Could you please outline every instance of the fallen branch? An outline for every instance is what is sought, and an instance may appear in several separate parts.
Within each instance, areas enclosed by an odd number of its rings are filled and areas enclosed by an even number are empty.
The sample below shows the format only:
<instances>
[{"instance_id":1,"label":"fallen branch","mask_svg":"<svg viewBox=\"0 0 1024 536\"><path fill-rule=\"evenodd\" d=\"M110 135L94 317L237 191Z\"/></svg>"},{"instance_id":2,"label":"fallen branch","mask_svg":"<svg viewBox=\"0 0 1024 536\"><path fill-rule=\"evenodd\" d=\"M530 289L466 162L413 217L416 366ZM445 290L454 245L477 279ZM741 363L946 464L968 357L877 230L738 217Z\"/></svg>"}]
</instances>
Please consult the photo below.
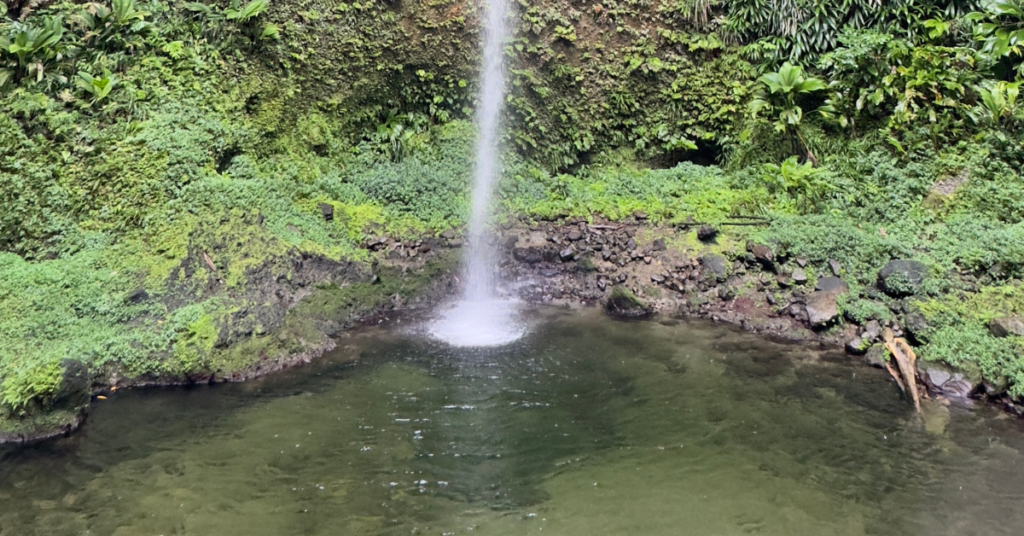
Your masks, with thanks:
<instances>
[{"instance_id":1,"label":"fallen branch","mask_svg":"<svg viewBox=\"0 0 1024 536\"><path fill-rule=\"evenodd\" d=\"M916 362L916 356L911 347L904 338L895 338L891 328L886 328L883 332L883 337L886 347L893 356L896 361L905 383L905 391L910 393L914 402L916 410L921 413L920 396L917 389L915 366ZM889 367L892 374L891 367Z\"/></svg>"},{"instance_id":2,"label":"fallen branch","mask_svg":"<svg viewBox=\"0 0 1024 536\"><path fill-rule=\"evenodd\" d=\"M217 277L219 282L223 284L223 280L220 276L219 271L205 251L201 253L205 262L214 273Z\"/></svg>"}]
</instances>

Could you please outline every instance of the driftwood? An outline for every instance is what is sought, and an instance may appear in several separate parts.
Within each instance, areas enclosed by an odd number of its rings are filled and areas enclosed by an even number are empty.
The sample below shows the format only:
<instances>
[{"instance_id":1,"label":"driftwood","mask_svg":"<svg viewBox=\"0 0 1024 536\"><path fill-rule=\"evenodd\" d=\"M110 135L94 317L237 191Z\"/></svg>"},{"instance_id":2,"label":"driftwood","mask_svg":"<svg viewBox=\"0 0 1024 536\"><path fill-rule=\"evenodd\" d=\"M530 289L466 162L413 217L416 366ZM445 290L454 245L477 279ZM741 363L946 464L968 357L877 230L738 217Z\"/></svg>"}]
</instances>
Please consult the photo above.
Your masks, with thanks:
<instances>
[{"instance_id":1,"label":"driftwood","mask_svg":"<svg viewBox=\"0 0 1024 536\"><path fill-rule=\"evenodd\" d=\"M883 332L883 338L886 346L896 361L903 380L901 383L891 366L887 364L887 369L897 380L902 390L910 394L914 402L917 411L921 413L920 396L917 388L916 375L916 356L909 344L904 338L895 338L891 328L886 328Z\"/></svg>"}]
</instances>

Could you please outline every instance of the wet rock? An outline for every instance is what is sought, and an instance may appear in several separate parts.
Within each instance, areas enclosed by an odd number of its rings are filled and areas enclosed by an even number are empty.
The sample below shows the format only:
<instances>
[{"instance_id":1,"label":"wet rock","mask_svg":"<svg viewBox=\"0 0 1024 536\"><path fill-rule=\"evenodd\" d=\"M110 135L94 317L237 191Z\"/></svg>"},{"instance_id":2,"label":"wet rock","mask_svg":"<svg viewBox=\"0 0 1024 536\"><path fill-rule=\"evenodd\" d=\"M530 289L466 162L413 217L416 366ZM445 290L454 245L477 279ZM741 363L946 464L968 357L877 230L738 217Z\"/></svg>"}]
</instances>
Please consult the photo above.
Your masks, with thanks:
<instances>
[{"instance_id":1,"label":"wet rock","mask_svg":"<svg viewBox=\"0 0 1024 536\"><path fill-rule=\"evenodd\" d=\"M879 287L889 295L895 297L907 296L917 293L929 273L926 265L920 261L899 259L889 261L880 271L878 275Z\"/></svg>"},{"instance_id":2,"label":"wet rock","mask_svg":"<svg viewBox=\"0 0 1024 536\"><path fill-rule=\"evenodd\" d=\"M847 342L846 347L847 352L853 355L864 355L872 345L870 341L861 336L857 336Z\"/></svg>"},{"instance_id":3,"label":"wet rock","mask_svg":"<svg viewBox=\"0 0 1024 536\"><path fill-rule=\"evenodd\" d=\"M819 279L815 288L816 291L829 292L844 293L849 291L848 285L841 279L838 277L830 276Z\"/></svg>"},{"instance_id":4,"label":"wet rock","mask_svg":"<svg viewBox=\"0 0 1024 536\"><path fill-rule=\"evenodd\" d=\"M333 205L326 203L319 203L318 206L325 221L329 222L333 221L334 217L334 209Z\"/></svg>"},{"instance_id":5,"label":"wet rock","mask_svg":"<svg viewBox=\"0 0 1024 536\"><path fill-rule=\"evenodd\" d=\"M700 263L703 267L706 274L713 277L718 282L724 282L727 278L729 274L729 266L727 260L723 256L715 254L705 254L698 259Z\"/></svg>"},{"instance_id":6,"label":"wet rock","mask_svg":"<svg viewBox=\"0 0 1024 536\"><path fill-rule=\"evenodd\" d=\"M709 225L703 225L698 228L697 232L697 236L700 241L705 242L710 242L714 240L718 233L718 230L713 227Z\"/></svg>"},{"instance_id":7,"label":"wet rock","mask_svg":"<svg viewBox=\"0 0 1024 536\"><path fill-rule=\"evenodd\" d=\"M567 262L571 261L575 259L575 251L570 247L559 251L559 259L563 262Z\"/></svg>"},{"instance_id":8,"label":"wet rock","mask_svg":"<svg viewBox=\"0 0 1024 536\"><path fill-rule=\"evenodd\" d=\"M70 359L63 359L60 364L62 370L60 382L54 396L54 406L70 409L83 408L88 404L91 396L91 383L88 368L81 361Z\"/></svg>"},{"instance_id":9,"label":"wet rock","mask_svg":"<svg viewBox=\"0 0 1024 536\"><path fill-rule=\"evenodd\" d=\"M774 264L774 256L772 251L767 245L756 244L751 248L750 252L759 263L766 267L772 267Z\"/></svg>"},{"instance_id":10,"label":"wet rock","mask_svg":"<svg viewBox=\"0 0 1024 536\"><path fill-rule=\"evenodd\" d=\"M652 314L651 309L634 294L623 286L614 286L608 298L605 303L605 311L610 315L617 318L630 319L646 318Z\"/></svg>"},{"instance_id":11,"label":"wet rock","mask_svg":"<svg viewBox=\"0 0 1024 536\"><path fill-rule=\"evenodd\" d=\"M954 371L939 363L918 361L917 366L919 376L931 391L938 393L950 398L967 398L980 387L980 382L971 381L963 373Z\"/></svg>"},{"instance_id":12,"label":"wet rock","mask_svg":"<svg viewBox=\"0 0 1024 536\"><path fill-rule=\"evenodd\" d=\"M877 368L885 368L887 351L882 344L874 344L868 348L863 357L864 362L870 366Z\"/></svg>"},{"instance_id":13,"label":"wet rock","mask_svg":"<svg viewBox=\"0 0 1024 536\"><path fill-rule=\"evenodd\" d=\"M793 270L791 275L793 282L800 285L807 284L808 278L805 272L802 268L797 268Z\"/></svg>"},{"instance_id":14,"label":"wet rock","mask_svg":"<svg viewBox=\"0 0 1024 536\"><path fill-rule=\"evenodd\" d=\"M1005 316L990 320L989 329L993 336L1000 338L1010 336L1024 336L1024 320L1017 316Z\"/></svg>"},{"instance_id":15,"label":"wet rock","mask_svg":"<svg viewBox=\"0 0 1024 536\"><path fill-rule=\"evenodd\" d=\"M517 261L529 264L537 264L543 260L543 256L541 252L534 248L517 248L519 247L513 249L513 258Z\"/></svg>"}]
</instances>

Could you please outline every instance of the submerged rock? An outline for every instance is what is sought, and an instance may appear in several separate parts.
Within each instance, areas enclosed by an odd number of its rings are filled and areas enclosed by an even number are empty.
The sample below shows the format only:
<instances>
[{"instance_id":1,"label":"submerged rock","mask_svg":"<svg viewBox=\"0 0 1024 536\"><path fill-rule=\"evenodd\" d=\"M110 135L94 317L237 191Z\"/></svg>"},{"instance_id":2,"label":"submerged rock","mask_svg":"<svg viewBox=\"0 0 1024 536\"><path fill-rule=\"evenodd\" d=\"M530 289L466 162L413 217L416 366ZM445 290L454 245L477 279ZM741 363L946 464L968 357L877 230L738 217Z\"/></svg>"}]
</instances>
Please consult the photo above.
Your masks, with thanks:
<instances>
[{"instance_id":1,"label":"submerged rock","mask_svg":"<svg viewBox=\"0 0 1024 536\"><path fill-rule=\"evenodd\" d=\"M890 260L880 271L878 275L879 287L890 296L897 297L912 295L919 291L928 273L928 267L924 263L914 260Z\"/></svg>"},{"instance_id":2,"label":"submerged rock","mask_svg":"<svg viewBox=\"0 0 1024 536\"><path fill-rule=\"evenodd\" d=\"M636 319L649 317L652 313L651 307L649 307L629 290L622 286L615 286L612 289L608 298L605 303L605 309L608 314L616 318L631 319Z\"/></svg>"}]
</instances>

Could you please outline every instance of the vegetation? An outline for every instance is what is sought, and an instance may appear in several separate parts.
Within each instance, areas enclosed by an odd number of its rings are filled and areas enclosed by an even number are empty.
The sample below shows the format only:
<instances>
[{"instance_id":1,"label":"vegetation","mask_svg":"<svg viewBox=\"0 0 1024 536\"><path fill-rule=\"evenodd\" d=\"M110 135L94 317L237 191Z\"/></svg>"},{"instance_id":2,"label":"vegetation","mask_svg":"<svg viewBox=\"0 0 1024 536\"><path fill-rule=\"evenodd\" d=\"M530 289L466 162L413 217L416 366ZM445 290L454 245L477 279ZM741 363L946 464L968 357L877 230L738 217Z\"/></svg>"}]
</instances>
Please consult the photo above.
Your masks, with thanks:
<instances>
[{"instance_id":1,"label":"vegetation","mask_svg":"<svg viewBox=\"0 0 1024 536\"><path fill-rule=\"evenodd\" d=\"M221 1L180 3L145 0L6 2L0 4L0 341L0 422L12 422L53 409L65 358L83 362L98 381L156 375L183 377L244 367L242 350L220 348L222 328L267 306L254 300L254 274L264 267L289 275L289 259L305 256L370 264L375 254L359 247L369 237L418 238L462 225L467 215L466 192L472 159L478 4L457 0L392 5L382 2ZM921 311L931 330L918 339L923 359L943 361L1024 395L1024 356L1018 338L996 339L985 330L990 317L1019 313L1024 259L1024 119L1021 3L1017 2L779 1L609 1L590 5L552 0L517 4L515 37L506 50L510 60L506 147L500 207L503 216L603 215L617 220L642 209L655 223L720 222L737 215L768 218L770 226L729 228L725 241L741 245L748 239L773 244L781 255L806 257L813 273L826 273L829 260L840 262L854 292L843 304L846 319L906 321L907 310ZM872 290L878 269L895 257L924 261L934 273L911 307ZM329 310L388 298L375 291L391 285L325 290L323 296L341 295ZM256 329L232 348L265 349L276 339ZM322 217L322 203L334 209L331 222ZM294 318L286 329L306 329Z\"/></svg>"}]
</instances>

